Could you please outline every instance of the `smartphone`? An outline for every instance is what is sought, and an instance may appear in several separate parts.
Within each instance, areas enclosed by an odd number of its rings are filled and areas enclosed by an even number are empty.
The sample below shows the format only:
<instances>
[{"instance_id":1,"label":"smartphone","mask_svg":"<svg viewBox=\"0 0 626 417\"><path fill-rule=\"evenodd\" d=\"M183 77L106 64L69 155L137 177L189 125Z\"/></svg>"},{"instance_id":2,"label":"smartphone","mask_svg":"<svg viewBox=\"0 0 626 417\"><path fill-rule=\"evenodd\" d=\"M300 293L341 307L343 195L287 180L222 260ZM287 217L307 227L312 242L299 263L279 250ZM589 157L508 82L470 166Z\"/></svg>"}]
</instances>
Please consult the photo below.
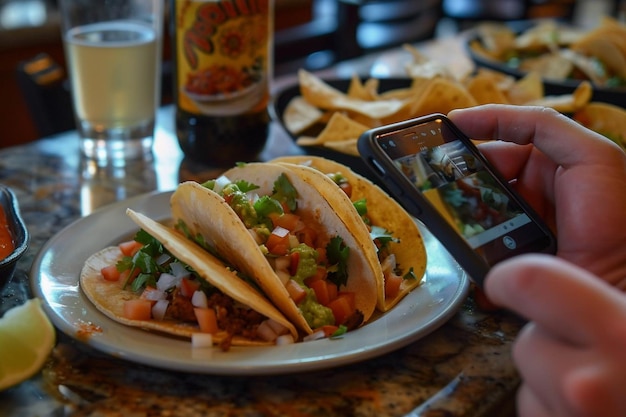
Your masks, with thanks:
<instances>
[{"instance_id":1,"label":"smartphone","mask_svg":"<svg viewBox=\"0 0 626 417\"><path fill-rule=\"evenodd\" d=\"M461 132L448 118L441 114L435 114L368 130L359 138L358 147L361 157L369 168L408 212L421 221L446 248L475 283L481 286L490 267L503 260L520 254L532 252L554 253L556 249L556 239L545 223L497 172L466 135Z\"/></svg>"}]
</instances>

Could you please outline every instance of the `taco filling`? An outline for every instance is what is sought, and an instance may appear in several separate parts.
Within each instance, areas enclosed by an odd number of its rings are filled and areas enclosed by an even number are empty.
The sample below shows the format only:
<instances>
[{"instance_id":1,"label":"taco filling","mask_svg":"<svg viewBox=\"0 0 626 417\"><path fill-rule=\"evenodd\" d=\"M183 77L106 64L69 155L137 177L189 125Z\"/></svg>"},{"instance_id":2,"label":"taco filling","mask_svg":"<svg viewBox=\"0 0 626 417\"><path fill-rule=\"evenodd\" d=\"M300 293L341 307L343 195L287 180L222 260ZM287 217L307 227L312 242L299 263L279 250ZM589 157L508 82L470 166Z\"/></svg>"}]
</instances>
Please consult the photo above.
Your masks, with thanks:
<instances>
[{"instance_id":1,"label":"taco filling","mask_svg":"<svg viewBox=\"0 0 626 417\"><path fill-rule=\"evenodd\" d=\"M199 333L212 335L211 343L217 344L225 351L232 345L253 345L293 343L298 336L294 328L276 309L251 287L243 281L229 279L236 273L174 231L130 209L129 214L138 224L150 230L139 229L133 239L95 254L88 259L81 275L81 286L88 297L98 308L110 317L125 324L161 331L190 338Z\"/></svg>"},{"instance_id":2,"label":"taco filling","mask_svg":"<svg viewBox=\"0 0 626 417\"><path fill-rule=\"evenodd\" d=\"M232 182L225 176L205 182L203 186L219 194L237 214L280 279L312 330L328 326L343 326L348 330L358 327L363 321L363 313L357 310L354 301L354 293L344 291L348 278L348 260L350 249L340 236L328 236L323 227L312 219L301 216L298 210L297 200L298 192L283 173L275 180L272 194L260 196L254 192L260 187L245 181Z\"/></svg>"},{"instance_id":3,"label":"taco filling","mask_svg":"<svg viewBox=\"0 0 626 417\"><path fill-rule=\"evenodd\" d=\"M275 159L274 162L288 166L300 175L315 184L345 223L349 224L352 231L358 238L378 278L378 289L377 306L380 311L387 311L396 304L422 281L426 268L426 250L419 230L415 222L401 206L381 189L371 182L340 163L319 157L311 156L289 156Z\"/></svg>"}]
</instances>

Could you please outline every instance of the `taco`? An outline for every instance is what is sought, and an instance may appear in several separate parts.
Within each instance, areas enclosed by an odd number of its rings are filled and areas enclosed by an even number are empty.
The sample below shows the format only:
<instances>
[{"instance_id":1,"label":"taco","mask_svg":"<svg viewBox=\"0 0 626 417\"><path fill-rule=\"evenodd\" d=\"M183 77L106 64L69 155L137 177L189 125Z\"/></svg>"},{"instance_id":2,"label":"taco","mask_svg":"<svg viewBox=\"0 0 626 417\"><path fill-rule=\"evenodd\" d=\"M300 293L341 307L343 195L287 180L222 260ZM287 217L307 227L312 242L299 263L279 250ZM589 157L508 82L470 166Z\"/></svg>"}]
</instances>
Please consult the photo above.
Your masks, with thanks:
<instances>
[{"instance_id":1,"label":"taco","mask_svg":"<svg viewBox=\"0 0 626 417\"><path fill-rule=\"evenodd\" d=\"M275 159L271 162L288 164L309 182L315 185L357 237L367 255L370 266L376 272L377 282L377 308L382 311L387 311L420 284L426 269L427 256L422 236L414 219L393 199L380 188L364 177L356 173L346 166L334 161L320 157L310 156L289 156ZM337 192L340 188L344 193Z\"/></svg>"},{"instance_id":2,"label":"taco","mask_svg":"<svg viewBox=\"0 0 626 417\"><path fill-rule=\"evenodd\" d=\"M106 248L88 258L80 274L80 286L87 297L100 311L113 320L128 325L188 338L197 332L212 333L212 343L226 350L231 346L246 346L275 344L281 335L291 335L291 340L280 338L288 342L298 340L297 330L277 309L245 281L236 277L236 273L206 251L172 229L128 208L127 213L140 228L134 241ZM126 255L122 252L124 245L134 247L130 253L125 249Z\"/></svg>"},{"instance_id":3,"label":"taco","mask_svg":"<svg viewBox=\"0 0 626 417\"><path fill-rule=\"evenodd\" d=\"M376 279L365 255L355 238L315 187L287 168L276 164L250 163L227 171L220 177L202 184L187 182L180 184L171 199L172 214L179 227L185 228L189 235L199 237L241 272L253 278L265 294L286 316L297 327L310 335L316 329L325 331L342 325L348 330L358 327L370 318L376 306Z\"/></svg>"}]
</instances>

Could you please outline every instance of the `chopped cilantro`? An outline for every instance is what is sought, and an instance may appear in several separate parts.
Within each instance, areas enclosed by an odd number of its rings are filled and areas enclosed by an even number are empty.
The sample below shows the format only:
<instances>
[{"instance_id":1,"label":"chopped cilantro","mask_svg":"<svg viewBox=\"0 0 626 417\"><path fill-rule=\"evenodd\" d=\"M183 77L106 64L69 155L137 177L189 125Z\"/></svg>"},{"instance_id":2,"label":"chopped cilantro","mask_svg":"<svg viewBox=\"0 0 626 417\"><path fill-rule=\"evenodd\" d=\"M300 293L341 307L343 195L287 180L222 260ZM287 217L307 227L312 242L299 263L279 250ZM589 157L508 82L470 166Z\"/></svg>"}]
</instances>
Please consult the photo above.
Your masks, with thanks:
<instances>
[{"instance_id":1,"label":"chopped cilantro","mask_svg":"<svg viewBox=\"0 0 626 417\"><path fill-rule=\"evenodd\" d=\"M244 180L240 180L235 182L235 184L241 192L246 193L253 190L260 188L258 185L249 182Z\"/></svg>"},{"instance_id":2,"label":"chopped cilantro","mask_svg":"<svg viewBox=\"0 0 626 417\"><path fill-rule=\"evenodd\" d=\"M139 274L133 281L132 289L136 291L147 285L155 285L159 275L164 271L164 267L156 262L159 257L164 254L170 255L160 242L143 230L139 230L134 239L144 245L134 256L124 256L116 265L117 270L121 272L129 270L130 271L139 270ZM122 284L125 289L132 274L128 274L127 280Z\"/></svg>"},{"instance_id":3,"label":"chopped cilantro","mask_svg":"<svg viewBox=\"0 0 626 417\"><path fill-rule=\"evenodd\" d=\"M273 197L282 203L286 204L290 211L295 211L297 207L297 200L298 195L297 191L290 182L286 175L283 172L277 179L274 183Z\"/></svg>"},{"instance_id":4,"label":"chopped cilantro","mask_svg":"<svg viewBox=\"0 0 626 417\"><path fill-rule=\"evenodd\" d=\"M393 237L391 233L385 229L379 226L372 226L370 233L370 238L377 243L378 251L380 251L387 248L388 244L391 242L399 243L399 239Z\"/></svg>"},{"instance_id":5,"label":"chopped cilantro","mask_svg":"<svg viewBox=\"0 0 626 417\"><path fill-rule=\"evenodd\" d=\"M335 339L339 338L344 335L347 331L347 327L344 325L340 325L336 331L331 334L329 338L331 339Z\"/></svg>"},{"instance_id":6,"label":"chopped cilantro","mask_svg":"<svg viewBox=\"0 0 626 417\"><path fill-rule=\"evenodd\" d=\"M403 279L408 280L416 280L417 278L417 277L414 272L413 267L410 267L408 272L407 273L403 275Z\"/></svg>"},{"instance_id":7,"label":"chopped cilantro","mask_svg":"<svg viewBox=\"0 0 626 417\"><path fill-rule=\"evenodd\" d=\"M347 284L348 275L347 266L347 262L349 254L349 247L345 245L343 239L338 236L334 236L330 241L326 247L328 261L330 265L328 269L328 280L329 280L339 287Z\"/></svg>"},{"instance_id":8,"label":"chopped cilantro","mask_svg":"<svg viewBox=\"0 0 626 417\"><path fill-rule=\"evenodd\" d=\"M254 204L254 208L256 212L258 217L262 219L266 218L273 213L282 214L283 210L282 206L279 201L271 197L267 196L261 196Z\"/></svg>"}]
</instances>

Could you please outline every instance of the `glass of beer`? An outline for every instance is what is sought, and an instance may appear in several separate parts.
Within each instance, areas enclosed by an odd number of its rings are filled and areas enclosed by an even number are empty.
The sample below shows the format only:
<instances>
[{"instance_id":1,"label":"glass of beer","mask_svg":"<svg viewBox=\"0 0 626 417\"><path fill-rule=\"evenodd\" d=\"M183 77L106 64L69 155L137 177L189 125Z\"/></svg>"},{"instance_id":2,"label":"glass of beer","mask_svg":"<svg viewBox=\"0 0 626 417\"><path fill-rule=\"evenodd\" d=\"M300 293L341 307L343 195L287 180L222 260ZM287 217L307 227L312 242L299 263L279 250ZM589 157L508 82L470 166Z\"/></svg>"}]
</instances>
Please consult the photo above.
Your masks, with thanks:
<instances>
[{"instance_id":1,"label":"glass of beer","mask_svg":"<svg viewBox=\"0 0 626 417\"><path fill-rule=\"evenodd\" d=\"M81 0L60 0L63 39L68 71L70 78L74 109L82 155L101 164L124 165L127 160L151 158L156 111L160 101L162 39L164 14L163 0L111 0L103 1Z\"/></svg>"}]
</instances>

